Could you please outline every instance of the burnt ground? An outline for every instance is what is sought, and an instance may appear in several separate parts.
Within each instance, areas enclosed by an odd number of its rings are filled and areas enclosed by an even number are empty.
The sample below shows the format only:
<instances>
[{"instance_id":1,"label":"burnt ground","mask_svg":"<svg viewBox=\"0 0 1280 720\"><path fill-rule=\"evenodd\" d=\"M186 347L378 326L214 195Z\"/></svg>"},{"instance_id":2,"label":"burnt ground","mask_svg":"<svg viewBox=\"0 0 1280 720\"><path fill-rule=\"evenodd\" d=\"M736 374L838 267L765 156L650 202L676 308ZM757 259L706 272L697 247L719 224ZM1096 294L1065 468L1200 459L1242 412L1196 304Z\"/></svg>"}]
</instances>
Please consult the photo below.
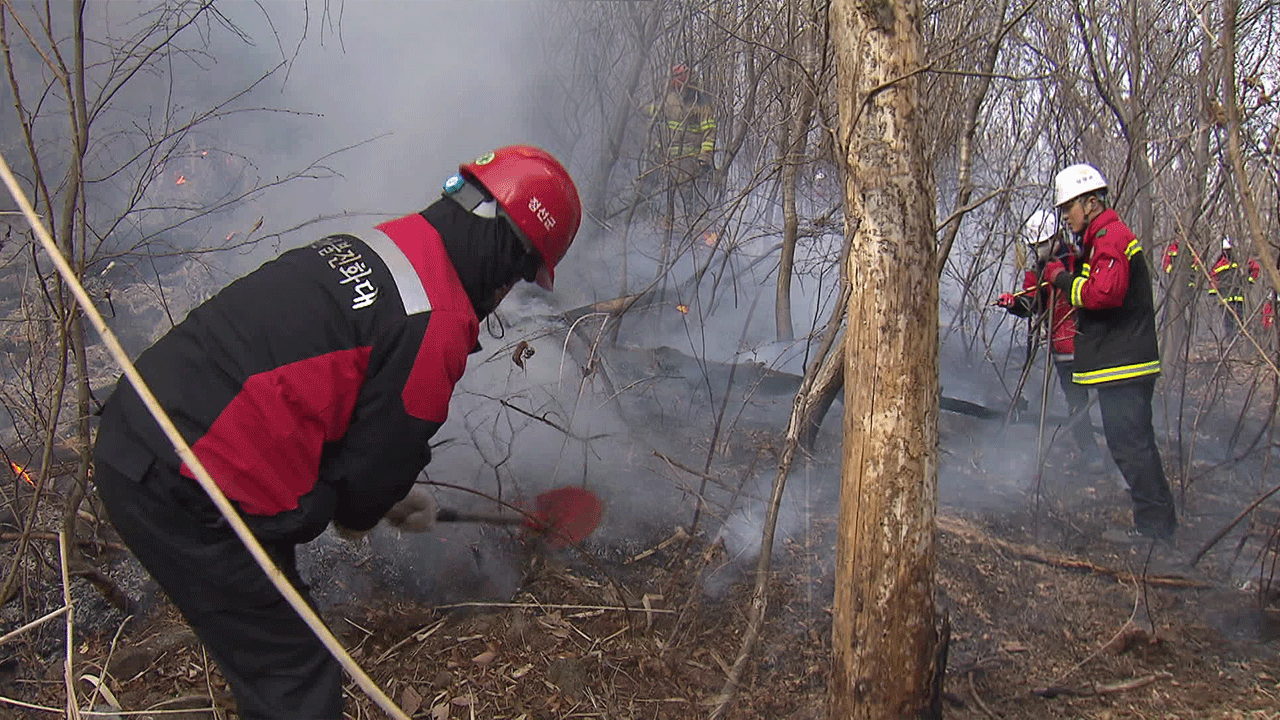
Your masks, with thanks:
<instances>
[{"instance_id":1,"label":"burnt ground","mask_svg":"<svg viewBox=\"0 0 1280 720\"><path fill-rule=\"evenodd\" d=\"M1111 474L1086 475L1070 448L1053 447L1039 479L1034 470L1034 428L996 426L948 413L940 419L942 438L937 574L939 609L950 617L951 639L944 712L948 718L1280 718L1280 609L1260 602L1257 588L1270 576L1257 562L1276 520L1274 500L1191 567L1185 561L1259 493L1268 464L1238 464L1228 472L1208 453L1170 480L1185 494L1183 521L1175 548L1154 555L1101 540L1102 530L1127 524L1128 502ZM431 541L475 556L480 578L505 567L516 577L511 585L470 582L440 603L439 587L404 581L404 568L379 556L389 538L353 545L320 540L305 565L326 620L379 685L416 718L705 718L737 654L747 614L753 558L719 524L711 505L693 539L686 534L692 504L683 514L650 523L623 540L603 532L578 551L545 552L517 538L490 534L485 545L446 534ZM839 461L838 440L828 427L805 467L792 474L793 498L809 499L775 545L769 617L729 718L821 718L829 668L835 484ZM181 621L121 551L88 547L88 561L128 598L130 621L82 576L74 579L77 669L104 678L118 706L156 718L211 717L211 712L179 708L232 707L226 686ZM51 709L64 707L62 622L54 621L0 647L0 696ZM43 540L20 599L3 608L1 632L61 605L55 545ZM768 451L780 445L778 432L743 427L715 477L737 478L774 465ZM695 466L710 434L700 427L676 458ZM640 453L624 462L644 466L654 482L672 488L672 466L647 464ZM347 710L353 718L382 716L353 684ZM0 717L43 718L55 713L0 705ZM81 705L88 705L93 683L81 680ZM111 542L110 528L99 526L98 537ZM110 709L101 693L93 704Z\"/></svg>"}]
</instances>

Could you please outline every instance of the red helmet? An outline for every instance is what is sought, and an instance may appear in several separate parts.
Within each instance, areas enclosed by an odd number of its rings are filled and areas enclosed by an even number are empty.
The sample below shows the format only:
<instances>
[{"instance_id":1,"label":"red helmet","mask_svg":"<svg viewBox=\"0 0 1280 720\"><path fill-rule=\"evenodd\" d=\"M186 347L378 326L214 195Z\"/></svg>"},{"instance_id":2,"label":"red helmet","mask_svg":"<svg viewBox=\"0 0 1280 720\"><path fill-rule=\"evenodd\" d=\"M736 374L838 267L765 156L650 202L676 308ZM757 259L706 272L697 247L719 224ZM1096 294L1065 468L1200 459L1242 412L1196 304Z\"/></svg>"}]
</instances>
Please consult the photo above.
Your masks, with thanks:
<instances>
[{"instance_id":1,"label":"red helmet","mask_svg":"<svg viewBox=\"0 0 1280 720\"><path fill-rule=\"evenodd\" d=\"M690 68L684 64L678 64L671 67L670 87L675 88L681 88L689 84L691 73Z\"/></svg>"},{"instance_id":2,"label":"red helmet","mask_svg":"<svg viewBox=\"0 0 1280 720\"><path fill-rule=\"evenodd\" d=\"M460 166L460 171L465 177L475 180L493 196L502 210L542 259L536 282L547 290L553 289L555 267L566 253L580 226L582 210L578 192L567 170L549 153L532 146L514 145L496 149Z\"/></svg>"}]
</instances>

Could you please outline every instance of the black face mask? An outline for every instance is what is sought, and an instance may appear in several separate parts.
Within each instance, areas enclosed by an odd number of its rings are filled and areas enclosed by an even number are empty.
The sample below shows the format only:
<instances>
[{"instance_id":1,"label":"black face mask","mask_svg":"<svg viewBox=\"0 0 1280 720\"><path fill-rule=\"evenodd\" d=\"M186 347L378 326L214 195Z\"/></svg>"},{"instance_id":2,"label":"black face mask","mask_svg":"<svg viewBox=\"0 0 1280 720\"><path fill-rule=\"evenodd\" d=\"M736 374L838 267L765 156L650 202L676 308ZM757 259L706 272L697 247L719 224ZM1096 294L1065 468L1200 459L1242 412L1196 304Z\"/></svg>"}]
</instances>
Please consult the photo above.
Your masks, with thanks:
<instances>
[{"instance_id":1,"label":"black face mask","mask_svg":"<svg viewBox=\"0 0 1280 720\"><path fill-rule=\"evenodd\" d=\"M525 250L522 242L508 222L502 218L485 218L472 214L450 199L441 198L420 213L440 233L445 248L479 319L487 317L496 308L495 295L498 290L520 279L533 280L538 265Z\"/></svg>"}]
</instances>

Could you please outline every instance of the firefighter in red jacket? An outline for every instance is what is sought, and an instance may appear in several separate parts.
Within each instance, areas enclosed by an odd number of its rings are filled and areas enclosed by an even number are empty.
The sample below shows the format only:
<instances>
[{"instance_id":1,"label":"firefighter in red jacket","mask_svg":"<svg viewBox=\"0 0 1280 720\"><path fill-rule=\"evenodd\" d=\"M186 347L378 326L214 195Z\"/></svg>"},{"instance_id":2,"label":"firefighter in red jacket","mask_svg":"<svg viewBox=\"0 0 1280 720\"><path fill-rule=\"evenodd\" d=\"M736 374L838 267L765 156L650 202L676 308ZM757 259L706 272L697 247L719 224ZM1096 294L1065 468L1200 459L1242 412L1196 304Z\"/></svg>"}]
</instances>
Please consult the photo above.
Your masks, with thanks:
<instances>
[{"instance_id":1,"label":"firefighter in red jacket","mask_svg":"<svg viewBox=\"0 0 1280 720\"><path fill-rule=\"evenodd\" d=\"M1108 540L1123 541L1173 538L1177 523L1173 498L1164 473L1152 423L1152 398L1160 367L1152 291L1151 275L1139 240L1106 203L1108 186L1100 172L1090 165L1080 164L1063 169L1055 178L1055 203L1072 232L1081 239L1080 267L1069 271L1061 260L1048 263L1043 274L1050 283L1067 294L1079 317L1073 378L1076 383L1097 388L1106 444L1128 485L1134 506L1132 530L1103 533Z\"/></svg>"},{"instance_id":2,"label":"firefighter in red jacket","mask_svg":"<svg viewBox=\"0 0 1280 720\"><path fill-rule=\"evenodd\" d=\"M582 214L578 193L563 165L541 149L511 145L466 163L445 183L443 197L422 211L355 234L336 234L286 253L234 282L200 306L138 358L137 367L205 467L294 585L308 595L296 567L295 546L319 536L331 522L346 532L368 531L382 519L407 530L426 530L434 524L435 504L415 479L430 458L428 441L445 420L451 394L477 341L479 323L521 278L551 289L555 270L576 234ZM269 581L181 461L128 382L120 382L103 410L95 451L96 487L119 534L184 615L227 677L242 718L342 719L341 668Z\"/></svg>"},{"instance_id":3,"label":"firefighter in red jacket","mask_svg":"<svg viewBox=\"0 0 1280 720\"><path fill-rule=\"evenodd\" d=\"M1104 468L1088 412L1088 389L1072 381L1076 329L1076 312L1066 294L1047 284L1042 274L1047 262L1060 258L1070 270L1075 262L1071 248L1060 232L1053 212L1044 209L1032 215L1024 225L1022 239L1034 256L1031 269L1025 271L1022 293L1005 293L996 301L999 306L1020 317L1038 316L1047 307L1050 311L1048 320L1052 360L1069 408L1072 435L1090 470L1096 472Z\"/></svg>"},{"instance_id":4,"label":"firefighter in red jacket","mask_svg":"<svg viewBox=\"0 0 1280 720\"><path fill-rule=\"evenodd\" d=\"M1229 236L1224 236L1221 245L1222 253L1210 270L1210 281L1209 293L1213 298L1222 300L1223 326L1227 339L1235 334L1239 326L1237 319L1244 319L1245 291L1245 281L1251 286L1260 275L1260 266L1252 259L1247 260L1247 274L1241 267L1235 257L1233 243Z\"/></svg>"},{"instance_id":5,"label":"firefighter in red jacket","mask_svg":"<svg viewBox=\"0 0 1280 720\"><path fill-rule=\"evenodd\" d=\"M1180 252L1180 246L1176 239L1167 246L1162 259L1162 268L1166 275L1172 273L1174 265ZM1188 282L1189 287L1195 287L1197 283L1197 277L1200 273L1200 265L1193 255L1192 259L1190 263L1191 277Z\"/></svg>"}]
</instances>

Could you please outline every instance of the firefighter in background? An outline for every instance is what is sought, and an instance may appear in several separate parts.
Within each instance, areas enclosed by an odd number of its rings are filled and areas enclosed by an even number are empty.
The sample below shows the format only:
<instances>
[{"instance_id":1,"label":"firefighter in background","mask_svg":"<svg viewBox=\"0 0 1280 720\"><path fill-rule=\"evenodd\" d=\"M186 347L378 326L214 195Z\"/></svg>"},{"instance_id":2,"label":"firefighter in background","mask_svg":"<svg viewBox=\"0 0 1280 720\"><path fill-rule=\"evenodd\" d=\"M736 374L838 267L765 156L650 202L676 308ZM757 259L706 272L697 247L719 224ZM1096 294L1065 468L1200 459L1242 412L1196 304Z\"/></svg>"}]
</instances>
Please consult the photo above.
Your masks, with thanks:
<instances>
[{"instance_id":1,"label":"firefighter in background","mask_svg":"<svg viewBox=\"0 0 1280 720\"><path fill-rule=\"evenodd\" d=\"M697 86L696 79L687 64L676 64L671 70L667 89L661 102L646 109L655 121L654 141L651 147L651 167L647 175L658 175L666 195L666 218L674 217L676 195L680 197L685 217L698 217L708 206L709 178L714 166L714 155L717 129L714 109L710 96Z\"/></svg>"},{"instance_id":2,"label":"firefighter in background","mask_svg":"<svg viewBox=\"0 0 1280 720\"><path fill-rule=\"evenodd\" d=\"M334 235L285 253L218 292L139 356L137 368L201 461L287 577L305 598L310 594L296 566L296 545L315 539L332 522L343 537L368 531L382 520L405 531L426 531L436 520L433 498L415 479L430 460L429 440L445 421L452 391L477 343L479 325L520 279L551 289L555 270L578 230L582 210L575 185L561 163L539 148L510 145L466 163L445 183L442 196L425 209L362 232ZM95 486L118 533L181 611L226 676L244 720L341 720L342 668L269 580L185 466L128 382L119 382L102 413L95 449Z\"/></svg>"},{"instance_id":3,"label":"firefighter in background","mask_svg":"<svg viewBox=\"0 0 1280 720\"><path fill-rule=\"evenodd\" d=\"M1062 260L1051 260L1044 269L1044 278L1068 296L1078 315L1073 381L1097 389L1106 443L1128 486L1133 504L1133 528L1109 530L1102 534L1108 541L1123 542L1173 538L1177 524L1174 501L1164 472L1153 426L1152 403L1156 379L1161 371L1150 272L1140 242L1107 203L1108 184L1096 167L1078 163L1059 172L1054 181L1055 204L1073 234L1080 239L1080 263L1071 271Z\"/></svg>"},{"instance_id":4,"label":"firefighter in background","mask_svg":"<svg viewBox=\"0 0 1280 720\"><path fill-rule=\"evenodd\" d=\"M1260 266L1252 259L1247 260L1247 274L1241 267L1235 257L1233 242L1229 236L1224 236L1221 245L1222 253L1210 270L1210 283L1208 293L1213 299L1222 301L1223 327L1226 339L1234 336L1238 329L1238 318L1243 319L1246 290L1246 281L1251 286L1260 275Z\"/></svg>"},{"instance_id":5,"label":"firefighter in background","mask_svg":"<svg viewBox=\"0 0 1280 720\"><path fill-rule=\"evenodd\" d=\"M1104 465L1088 412L1088 387L1074 383L1072 377L1077 328L1076 311L1066 294L1044 282L1043 273L1045 267L1051 260L1062 260L1069 271L1073 271L1075 260L1070 243L1059 229L1053 211L1042 210L1033 214L1025 223L1021 237L1031 256L1030 268L1025 272L1022 292L1001 294L996 304L1018 317L1035 317L1048 309L1050 348L1055 369L1069 409L1072 435L1091 472L1102 472Z\"/></svg>"},{"instance_id":6,"label":"firefighter in background","mask_svg":"<svg viewBox=\"0 0 1280 720\"><path fill-rule=\"evenodd\" d=\"M1178 241L1176 240L1168 245L1163 255L1162 268L1166 275L1171 274L1175 262L1179 254L1180 248ZM1199 263L1193 255L1191 263L1192 277L1189 281L1189 286L1196 287L1196 276L1199 272L1200 267Z\"/></svg>"}]
</instances>

